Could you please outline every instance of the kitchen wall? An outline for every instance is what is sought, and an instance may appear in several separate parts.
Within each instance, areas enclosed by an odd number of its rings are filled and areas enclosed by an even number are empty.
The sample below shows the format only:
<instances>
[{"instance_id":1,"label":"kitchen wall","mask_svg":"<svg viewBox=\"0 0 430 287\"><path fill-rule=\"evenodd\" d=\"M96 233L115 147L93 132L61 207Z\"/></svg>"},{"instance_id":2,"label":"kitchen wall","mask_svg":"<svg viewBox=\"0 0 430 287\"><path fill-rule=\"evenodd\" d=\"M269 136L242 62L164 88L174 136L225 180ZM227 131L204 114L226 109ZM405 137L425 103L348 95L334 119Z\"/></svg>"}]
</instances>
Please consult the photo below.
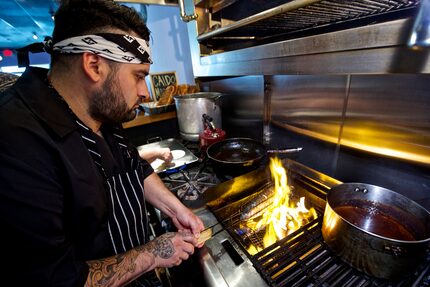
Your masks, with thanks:
<instances>
[{"instance_id":1,"label":"kitchen wall","mask_svg":"<svg viewBox=\"0 0 430 287\"><path fill-rule=\"evenodd\" d=\"M152 48L153 58L153 63L150 69L150 73L154 73L170 71L176 71L178 82L181 84L194 84L194 77L192 69L186 24L179 18L179 8L174 6L147 5L147 25L151 32L151 39L150 44ZM126 133L136 146L145 144L150 140L152 141L158 137L162 139L173 138L179 138L179 130L176 118L127 129ZM150 87L149 79L147 79L148 87Z\"/></svg>"},{"instance_id":2,"label":"kitchen wall","mask_svg":"<svg viewBox=\"0 0 430 287\"><path fill-rule=\"evenodd\" d=\"M179 8L176 6L169 6L147 5L147 24L152 34L150 43L152 48L153 58L154 63L151 67L151 72L154 73L168 71L176 71L179 83L182 84L194 84L194 78L192 69L190 49L188 41L187 28L185 23L179 18Z\"/></svg>"},{"instance_id":3,"label":"kitchen wall","mask_svg":"<svg viewBox=\"0 0 430 287\"><path fill-rule=\"evenodd\" d=\"M354 181L371 183L398 191L427 205L430 203L430 117L428 111L430 107L430 75L400 74L386 75L294 76L274 76L269 79L272 88L271 99L271 125L278 127L273 129L271 137L273 144L287 144L287 137L305 146L301 161L342 181Z\"/></svg>"}]
</instances>

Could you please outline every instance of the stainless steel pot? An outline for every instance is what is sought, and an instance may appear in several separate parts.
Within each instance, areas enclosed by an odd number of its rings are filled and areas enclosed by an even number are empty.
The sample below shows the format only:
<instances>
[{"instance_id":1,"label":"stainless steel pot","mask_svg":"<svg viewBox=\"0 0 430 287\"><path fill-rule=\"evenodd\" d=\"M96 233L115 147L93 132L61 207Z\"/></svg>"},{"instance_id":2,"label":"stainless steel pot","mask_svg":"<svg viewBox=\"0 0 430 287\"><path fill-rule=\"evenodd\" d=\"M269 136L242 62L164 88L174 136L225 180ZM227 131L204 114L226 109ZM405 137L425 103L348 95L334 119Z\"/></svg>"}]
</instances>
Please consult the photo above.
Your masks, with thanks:
<instances>
[{"instance_id":1,"label":"stainless steel pot","mask_svg":"<svg viewBox=\"0 0 430 287\"><path fill-rule=\"evenodd\" d=\"M175 103L180 134L182 138L192 141L199 141L199 134L204 130L202 118L203 113L209 115L213 120L214 125L218 128L222 128L221 112L220 101L221 93L211 92L199 92L201 93L188 94L174 97Z\"/></svg>"},{"instance_id":2,"label":"stainless steel pot","mask_svg":"<svg viewBox=\"0 0 430 287\"><path fill-rule=\"evenodd\" d=\"M327 201L323 221L322 232L324 240L329 247L346 262L359 270L376 277L388 279L396 279L414 270L426 255L426 251L430 240L430 213L425 209L413 201L393 191L377 186L359 183L345 183L334 187L327 193Z\"/></svg>"}]
</instances>

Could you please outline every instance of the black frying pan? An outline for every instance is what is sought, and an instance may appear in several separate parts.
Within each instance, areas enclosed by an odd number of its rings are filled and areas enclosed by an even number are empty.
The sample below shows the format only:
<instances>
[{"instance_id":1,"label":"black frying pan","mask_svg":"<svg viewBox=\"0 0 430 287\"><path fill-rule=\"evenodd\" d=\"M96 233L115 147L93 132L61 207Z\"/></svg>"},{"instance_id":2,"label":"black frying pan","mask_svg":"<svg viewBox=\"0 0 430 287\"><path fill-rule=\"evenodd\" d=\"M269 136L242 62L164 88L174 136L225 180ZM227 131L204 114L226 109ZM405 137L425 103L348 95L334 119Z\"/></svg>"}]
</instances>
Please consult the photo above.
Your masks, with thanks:
<instances>
[{"instance_id":1,"label":"black frying pan","mask_svg":"<svg viewBox=\"0 0 430 287\"><path fill-rule=\"evenodd\" d=\"M207 148L206 152L208 158L214 162L216 166L223 169L227 172L241 173L243 171L249 171L261 165L266 158L268 153L288 153L300 151L303 148L299 148L280 150L267 150L263 144L255 140L248 138L232 138L214 143Z\"/></svg>"}]
</instances>

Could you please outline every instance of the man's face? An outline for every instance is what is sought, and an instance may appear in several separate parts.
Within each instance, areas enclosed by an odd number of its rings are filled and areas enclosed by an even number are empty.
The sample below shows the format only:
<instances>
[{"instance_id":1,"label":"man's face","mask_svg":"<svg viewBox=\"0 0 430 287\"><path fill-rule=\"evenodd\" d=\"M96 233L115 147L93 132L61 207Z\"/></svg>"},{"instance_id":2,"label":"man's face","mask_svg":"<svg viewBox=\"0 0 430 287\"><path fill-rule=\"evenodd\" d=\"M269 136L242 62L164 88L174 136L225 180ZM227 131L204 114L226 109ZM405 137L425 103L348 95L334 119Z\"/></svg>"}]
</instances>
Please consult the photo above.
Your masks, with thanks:
<instances>
[{"instance_id":1,"label":"man's face","mask_svg":"<svg viewBox=\"0 0 430 287\"><path fill-rule=\"evenodd\" d=\"M135 118L137 109L144 98L149 97L148 89L146 85L145 78L149 70L149 64L142 64L138 65L128 64L113 64L107 77L101 88L93 93L90 99L89 110L90 115L95 119L103 123L120 123L129 121Z\"/></svg>"}]
</instances>

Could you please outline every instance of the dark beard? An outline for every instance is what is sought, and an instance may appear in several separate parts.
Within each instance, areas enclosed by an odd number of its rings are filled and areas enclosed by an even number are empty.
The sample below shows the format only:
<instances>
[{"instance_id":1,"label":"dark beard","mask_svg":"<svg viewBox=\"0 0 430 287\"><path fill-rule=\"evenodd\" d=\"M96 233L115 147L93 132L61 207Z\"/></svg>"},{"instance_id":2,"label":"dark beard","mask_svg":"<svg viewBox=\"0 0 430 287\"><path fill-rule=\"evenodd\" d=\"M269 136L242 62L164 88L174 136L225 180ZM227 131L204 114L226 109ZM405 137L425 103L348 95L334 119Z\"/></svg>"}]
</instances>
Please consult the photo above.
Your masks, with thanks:
<instances>
[{"instance_id":1,"label":"dark beard","mask_svg":"<svg viewBox=\"0 0 430 287\"><path fill-rule=\"evenodd\" d=\"M89 113L92 118L103 123L113 123L117 124L129 121L136 117L136 110L128 108L123 96L116 77L116 71L112 71L101 88L100 90L94 92L91 96L89 104Z\"/></svg>"}]
</instances>

